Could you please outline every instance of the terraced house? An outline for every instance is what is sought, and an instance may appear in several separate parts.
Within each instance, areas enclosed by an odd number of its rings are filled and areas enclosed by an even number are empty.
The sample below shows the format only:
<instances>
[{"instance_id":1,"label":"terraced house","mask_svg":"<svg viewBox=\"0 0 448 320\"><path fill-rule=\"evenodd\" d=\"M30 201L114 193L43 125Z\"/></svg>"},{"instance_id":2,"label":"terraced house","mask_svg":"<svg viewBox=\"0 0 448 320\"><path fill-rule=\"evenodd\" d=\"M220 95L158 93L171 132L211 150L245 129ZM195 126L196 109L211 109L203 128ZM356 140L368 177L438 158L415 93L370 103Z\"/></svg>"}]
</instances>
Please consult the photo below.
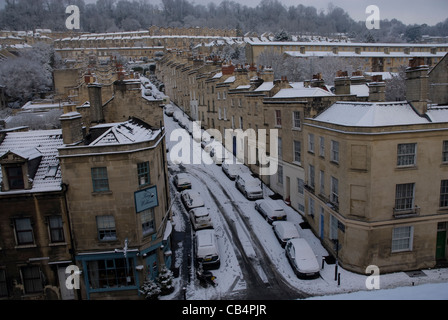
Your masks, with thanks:
<instances>
[{"instance_id":1,"label":"terraced house","mask_svg":"<svg viewBox=\"0 0 448 320\"><path fill-rule=\"evenodd\" d=\"M194 79L177 88L175 94L168 85L165 90L176 104L178 95L183 97L181 108L191 116L191 110L184 108L189 92L197 92L199 115L203 129L213 128L223 133L225 129L277 130L278 137L275 146L279 158L269 158L279 164L276 174L259 177L288 203L306 218L315 234L321 238L323 243L345 268L362 273L368 265L375 264L384 272L431 267L446 260L445 173L444 159L434 167L433 159L441 158L445 153L447 123L444 91L445 57L431 70L423 58L415 58L407 72L407 101L389 103L385 101L385 84L380 77L369 78L358 72L350 76L342 71L337 73L332 87L326 86L318 73L309 81L298 83L289 82L286 78L274 79L269 69L257 69L252 66L236 66L211 60L205 63L208 72L199 73L199 67L189 73ZM181 72L173 73L173 68L179 64L192 65L192 59L178 55L167 55L158 66L158 76L169 84L174 73L179 84L185 75ZM256 175L262 167L258 160L251 162L249 156L251 148L256 149L244 135L233 134L230 151L239 155ZM267 136L265 150L272 153L270 140ZM407 164L414 156L415 162Z\"/></svg>"}]
</instances>

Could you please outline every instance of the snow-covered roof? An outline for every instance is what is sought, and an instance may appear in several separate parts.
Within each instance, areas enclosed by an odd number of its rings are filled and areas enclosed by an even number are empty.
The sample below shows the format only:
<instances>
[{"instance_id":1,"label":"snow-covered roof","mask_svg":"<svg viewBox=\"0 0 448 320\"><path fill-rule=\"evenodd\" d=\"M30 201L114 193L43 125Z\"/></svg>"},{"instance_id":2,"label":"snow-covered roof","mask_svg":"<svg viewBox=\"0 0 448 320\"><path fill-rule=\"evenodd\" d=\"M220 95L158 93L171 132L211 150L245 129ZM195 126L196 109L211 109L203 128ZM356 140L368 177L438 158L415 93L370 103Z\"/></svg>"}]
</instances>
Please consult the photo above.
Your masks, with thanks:
<instances>
[{"instance_id":1,"label":"snow-covered roof","mask_svg":"<svg viewBox=\"0 0 448 320\"><path fill-rule=\"evenodd\" d=\"M231 76L225 80L224 83L233 83L235 80L236 79L235 76Z\"/></svg>"},{"instance_id":2,"label":"snow-covered roof","mask_svg":"<svg viewBox=\"0 0 448 320\"><path fill-rule=\"evenodd\" d=\"M292 98L317 97L330 96L334 95L332 93L327 91L320 88L316 88L296 87L297 88L292 88L282 89L272 98Z\"/></svg>"},{"instance_id":3,"label":"snow-covered roof","mask_svg":"<svg viewBox=\"0 0 448 320\"><path fill-rule=\"evenodd\" d=\"M28 190L17 190L4 192L0 191L0 194L44 192L49 191L57 191L61 190L61 176L58 157L58 148L63 145L62 134L62 130L40 130L24 132L7 132L4 140L0 145L0 156L10 152L14 153L25 159L30 160L40 157L42 157L33 180L32 189ZM1 171L0 169L0 181L2 180Z\"/></svg>"},{"instance_id":4,"label":"snow-covered roof","mask_svg":"<svg viewBox=\"0 0 448 320\"><path fill-rule=\"evenodd\" d=\"M357 57L361 57L365 58L370 57L381 57L385 58L389 57L400 58L426 57L441 57L445 56L446 52L442 51L434 53L428 52L411 51L409 54L402 52L390 52L389 54L382 52L361 51L359 54L354 51L339 51L338 53L334 53L331 51L307 51L303 53L299 51L285 51L285 54L294 57Z\"/></svg>"},{"instance_id":5,"label":"snow-covered roof","mask_svg":"<svg viewBox=\"0 0 448 320\"><path fill-rule=\"evenodd\" d=\"M358 97L369 97L369 87L365 84L359 84L357 85L350 85L350 92L352 95L356 95Z\"/></svg>"},{"instance_id":6,"label":"snow-covered roof","mask_svg":"<svg viewBox=\"0 0 448 320\"><path fill-rule=\"evenodd\" d=\"M430 123L428 119L417 114L410 104L406 102L349 102L341 101L335 103L313 120L317 121L346 126L367 127L376 127L387 126L406 125Z\"/></svg>"},{"instance_id":7,"label":"snow-covered roof","mask_svg":"<svg viewBox=\"0 0 448 320\"><path fill-rule=\"evenodd\" d=\"M143 122L132 119L122 123L113 123L109 124L110 128L108 129L101 135L95 140L88 145L92 146L110 145L135 143L152 140L159 134L159 130L155 130L150 129L148 125ZM108 126L106 123L101 125L92 127L91 130L102 128L103 129Z\"/></svg>"},{"instance_id":8,"label":"snow-covered roof","mask_svg":"<svg viewBox=\"0 0 448 320\"><path fill-rule=\"evenodd\" d=\"M433 122L448 122L448 106L433 106L428 108L427 115L431 120Z\"/></svg>"},{"instance_id":9,"label":"snow-covered roof","mask_svg":"<svg viewBox=\"0 0 448 320\"><path fill-rule=\"evenodd\" d=\"M263 82L263 83L253 91L258 92L271 91L274 87L274 83L272 82Z\"/></svg>"}]
</instances>

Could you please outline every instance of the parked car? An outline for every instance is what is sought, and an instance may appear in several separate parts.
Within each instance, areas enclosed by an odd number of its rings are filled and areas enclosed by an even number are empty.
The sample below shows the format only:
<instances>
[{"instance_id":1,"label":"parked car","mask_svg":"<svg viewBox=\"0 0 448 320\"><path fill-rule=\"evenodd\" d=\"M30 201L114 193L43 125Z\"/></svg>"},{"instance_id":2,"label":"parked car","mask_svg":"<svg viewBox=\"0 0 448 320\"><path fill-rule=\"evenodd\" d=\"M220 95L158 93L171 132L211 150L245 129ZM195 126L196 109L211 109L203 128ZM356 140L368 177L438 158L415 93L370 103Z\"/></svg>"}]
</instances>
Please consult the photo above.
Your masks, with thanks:
<instances>
[{"instance_id":1,"label":"parked car","mask_svg":"<svg viewBox=\"0 0 448 320\"><path fill-rule=\"evenodd\" d=\"M273 227L274 233L283 248L284 248L287 242L292 239L299 238L300 238L300 235L298 231L296 226L291 222L285 221L276 221L274 222L273 223Z\"/></svg>"},{"instance_id":2,"label":"parked car","mask_svg":"<svg viewBox=\"0 0 448 320\"><path fill-rule=\"evenodd\" d=\"M173 119L176 123L177 122L182 118L183 118L183 112L179 110L175 110L177 111L174 111L173 115Z\"/></svg>"},{"instance_id":3,"label":"parked car","mask_svg":"<svg viewBox=\"0 0 448 320\"><path fill-rule=\"evenodd\" d=\"M144 91L144 95L147 96L152 96L152 91L149 89L145 89Z\"/></svg>"},{"instance_id":4,"label":"parked car","mask_svg":"<svg viewBox=\"0 0 448 320\"><path fill-rule=\"evenodd\" d=\"M204 202L200 195L197 191L189 190L183 190L181 194L181 199L183 203L187 210L190 210L198 207L202 207L204 206Z\"/></svg>"},{"instance_id":5,"label":"parked car","mask_svg":"<svg viewBox=\"0 0 448 320\"><path fill-rule=\"evenodd\" d=\"M244 194L247 199L251 200L262 199L263 197L263 192L261 186L261 182L259 179L255 178L249 173L244 173L239 175L238 175L236 179L235 178L235 183L238 190Z\"/></svg>"},{"instance_id":6,"label":"parked car","mask_svg":"<svg viewBox=\"0 0 448 320\"><path fill-rule=\"evenodd\" d=\"M204 207L199 207L189 211L190 220L193 228L195 230L197 230L209 228L213 228L213 224L211 219L210 214L208 209Z\"/></svg>"},{"instance_id":7,"label":"parked car","mask_svg":"<svg viewBox=\"0 0 448 320\"><path fill-rule=\"evenodd\" d=\"M170 103L168 106L167 104L164 108L164 111L166 115L171 117L172 116L173 116L175 110L173 106Z\"/></svg>"},{"instance_id":8,"label":"parked car","mask_svg":"<svg viewBox=\"0 0 448 320\"><path fill-rule=\"evenodd\" d=\"M197 230L195 236L195 258L197 266L201 263L205 270L210 269L218 269L220 266L220 260L218 246L215 233L213 229Z\"/></svg>"},{"instance_id":9,"label":"parked car","mask_svg":"<svg viewBox=\"0 0 448 320\"><path fill-rule=\"evenodd\" d=\"M263 217L271 224L275 221L282 220L286 220L287 218L286 214L282 207L280 206L276 200L266 199L262 199L264 200L257 200L255 203L255 209L260 212Z\"/></svg>"},{"instance_id":10,"label":"parked car","mask_svg":"<svg viewBox=\"0 0 448 320\"><path fill-rule=\"evenodd\" d=\"M210 152L210 156L215 163L215 164L220 165L221 165L226 161L224 160L229 159L229 157L224 147L220 146L216 146L212 148Z\"/></svg>"},{"instance_id":11,"label":"parked car","mask_svg":"<svg viewBox=\"0 0 448 320\"><path fill-rule=\"evenodd\" d=\"M320 266L316 257L312 249L308 243L304 238L296 238L288 241L285 247L285 252L286 256L292 267L294 272L299 278L304 279L311 278L315 278L319 277L320 273Z\"/></svg>"},{"instance_id":12,"label":"parked car","mask_svg":"<svg viewBox=\"0 0 448 320\"><path fill-rule=\"evenodd\" d=\"M191 182L189 177L188 174L184 173L178 173L180 174L176 174L173 179L173 182L175 186L178 191L187 189L191 189Z\"/></svg>"},{"instance_id":13,"label":"parked car","mask_svg":"<svg viewBox=\"0 0 448 320\"><path fill-rule=\"evenodd\" d=\"M224 162L222 165L222 170L231 180L235 180L238 175L242 174L242 165L237 163L233 164Z\"/></svg>"}]
</instances>

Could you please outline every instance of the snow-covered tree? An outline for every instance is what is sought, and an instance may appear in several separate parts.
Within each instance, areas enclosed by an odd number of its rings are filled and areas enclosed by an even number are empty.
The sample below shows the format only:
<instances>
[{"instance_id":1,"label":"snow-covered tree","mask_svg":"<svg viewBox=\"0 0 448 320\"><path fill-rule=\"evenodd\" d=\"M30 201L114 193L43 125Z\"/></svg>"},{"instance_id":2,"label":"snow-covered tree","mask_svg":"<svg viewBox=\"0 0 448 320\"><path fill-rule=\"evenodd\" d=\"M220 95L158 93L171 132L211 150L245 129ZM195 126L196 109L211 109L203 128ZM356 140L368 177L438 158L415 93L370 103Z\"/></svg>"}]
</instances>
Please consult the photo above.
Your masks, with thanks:
<instances>
[{"instance_id":1,"label":"snow-covered tree","mask_svg":"<svg viewBox=\"0 0 448 320\"><path fill-rule=\"evenodd\" d=\"M140 291L145 297L145 299L150 300L157 300L161 293L160 285L153 280L149 278L147 278L144 282L142 286L140 287Z\"/></svg>"},{"instance_id":2,"label":"snow-covered tree","mask_svg":"<svg viewBox=\"0 0 448 320\"><path fill-rule=\"evenodd\" d=\"M157 281L159 285L161 293L161 295L166 295L171 293L174 291L173 280L174 279L172 271L170 270L165 266L163 266L160 271L158 276Z\"/></svg>"}]
</instances>

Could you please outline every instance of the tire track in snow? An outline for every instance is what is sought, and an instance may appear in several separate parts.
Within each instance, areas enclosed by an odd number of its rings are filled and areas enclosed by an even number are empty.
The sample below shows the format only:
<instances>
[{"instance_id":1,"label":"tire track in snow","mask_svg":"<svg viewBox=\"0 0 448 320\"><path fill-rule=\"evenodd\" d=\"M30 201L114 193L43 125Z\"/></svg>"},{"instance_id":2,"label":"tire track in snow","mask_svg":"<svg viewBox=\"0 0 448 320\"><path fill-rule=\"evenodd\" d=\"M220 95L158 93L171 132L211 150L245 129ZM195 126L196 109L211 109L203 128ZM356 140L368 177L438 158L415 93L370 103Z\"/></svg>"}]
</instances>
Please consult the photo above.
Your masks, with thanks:
<instances>
[{"instance_id":1,"label":"tire track in snow","mask_svg":"<svg viewBox=\"0 0 448 320\"><path fill-rule=\"evenodd\" d=\"M308 296L307 294L290 285L277 270L276 266L272 262L258 238L251 228L248 217L243 213L241 209L217 178L205 170L197 166L190 166L188 172L204 183L213 199L223 214L223 216L232 232L232 238L241 254L243 264L242 267L249 277L250 283L247 279L248 290L253 289L253 293L257 295L257 298L265 298L272 299L285 298L293 299L302 298ZM202 177L200 175L206 175L219 187L223 194L229 201L236 216L237 220L243 222L244 228L241 228L249 239L253 242L252 248L255 252L255 257L247 255L245 249L240 240L238 231L236 225L236 221L232 220L226 210ZM267 279L263 281L263 274ZM266 280L269 283L267 288ZM263 271L260 277L260 271Z\"/></svg>"}]
</instances>

